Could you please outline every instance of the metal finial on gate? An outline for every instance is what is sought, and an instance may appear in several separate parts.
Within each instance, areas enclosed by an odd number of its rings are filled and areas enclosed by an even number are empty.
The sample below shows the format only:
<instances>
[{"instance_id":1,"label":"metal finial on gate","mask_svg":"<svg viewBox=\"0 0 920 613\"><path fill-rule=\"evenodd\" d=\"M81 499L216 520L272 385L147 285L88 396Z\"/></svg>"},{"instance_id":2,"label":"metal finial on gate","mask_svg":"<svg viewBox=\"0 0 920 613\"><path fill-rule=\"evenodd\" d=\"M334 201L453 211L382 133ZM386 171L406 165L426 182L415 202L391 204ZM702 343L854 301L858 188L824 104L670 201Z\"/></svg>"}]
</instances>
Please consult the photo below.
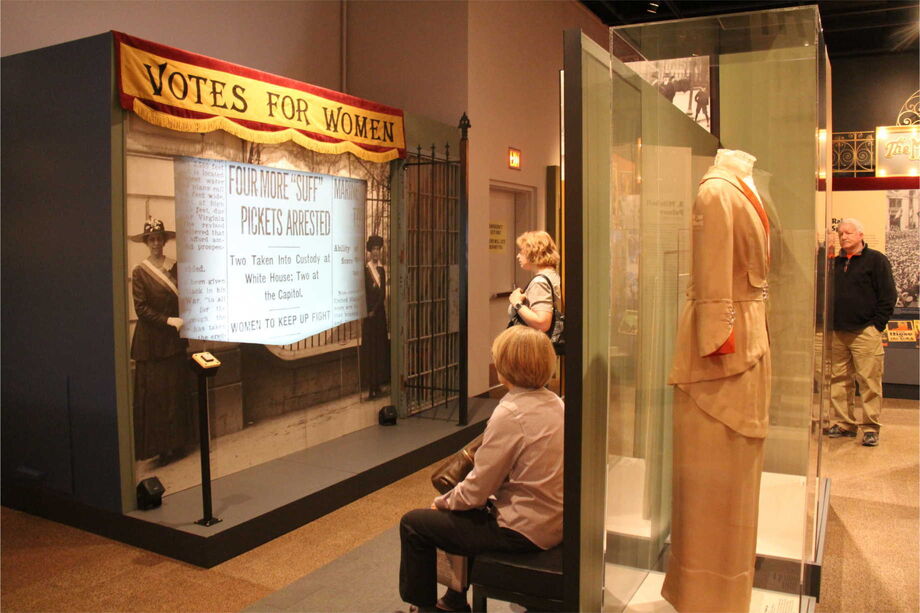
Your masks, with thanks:
<instances>
[{"instance_id":1,"label":"metal finial on gate","mask_svg":"<svg viewBox=\"0 0 920 613\"><path fill-rule=\"evenodd\" d=\"M471 126L470 120L465 112L461 116L460 122L458 127L461 129L463 139L467 139L467 131Z\"/></svg>"}]
</instances>

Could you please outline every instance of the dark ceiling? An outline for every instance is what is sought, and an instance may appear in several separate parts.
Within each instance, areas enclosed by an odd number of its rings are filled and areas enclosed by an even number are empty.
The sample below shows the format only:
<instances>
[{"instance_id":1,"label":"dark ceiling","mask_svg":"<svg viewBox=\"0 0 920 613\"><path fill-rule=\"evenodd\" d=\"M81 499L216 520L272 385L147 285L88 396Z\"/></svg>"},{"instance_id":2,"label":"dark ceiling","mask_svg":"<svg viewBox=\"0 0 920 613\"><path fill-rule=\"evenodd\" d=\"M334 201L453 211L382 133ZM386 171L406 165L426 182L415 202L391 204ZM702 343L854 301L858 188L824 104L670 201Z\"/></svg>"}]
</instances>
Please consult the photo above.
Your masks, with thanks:
<instances>
[{"instance_id":1,"label":"dark ceiling","mask_svg":"<svg viewBox=\"0 0 920 613\"><path fill-rule=\"evenodd\" d=\"M909 52L918 53L918 23L920 19L920 2L913 0L824 0L817 1L773 0L744 1L728 0L659 0L655 1L635 0L581 0L584 4L608 26L625 25L796 6L818 4L829 57L842 57Z\"/></svg>"}]
</instances>

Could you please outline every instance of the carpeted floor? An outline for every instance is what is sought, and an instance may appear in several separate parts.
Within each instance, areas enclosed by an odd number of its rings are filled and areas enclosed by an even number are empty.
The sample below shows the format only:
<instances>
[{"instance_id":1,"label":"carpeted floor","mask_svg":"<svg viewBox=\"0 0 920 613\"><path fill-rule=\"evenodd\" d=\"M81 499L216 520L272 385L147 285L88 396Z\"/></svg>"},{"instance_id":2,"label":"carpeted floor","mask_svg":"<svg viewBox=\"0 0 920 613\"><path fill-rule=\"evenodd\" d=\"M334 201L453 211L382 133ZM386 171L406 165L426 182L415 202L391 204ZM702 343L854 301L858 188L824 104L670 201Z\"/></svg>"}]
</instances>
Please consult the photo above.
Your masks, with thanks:
<instances>
[{"instance_id":1,"label":"carpeted floor","mask_svg":"<svg viewBox=\"0 0 920 613\"><path fill-rule=\"evenodd\" d=\"M398 528L394 527L325 566L296 581L245 609L246 613L307 612L346 613L357 611L394 612L408 609L399 596L397 580L397 572L399 564L399 539Z\"/></svg>"},{"instance_id":2,"label":"carpeted floor","mask_svg":"<svg viewBox=\"0 0 920 613\"><path fill-rule=\"evenodd\" d=\"M823 460L823 474L831 479L831 500L828 518L820 600L815 613L915 613L920 611L920 525L918 521L920 497L920 469L918 465L918 421L920 414L917 401L887 400L883 412L879 446L874 448L863 447L857 438L830 439Z\"/></svg>"},{"instance_id":3,"label":"carpeted floor","mask_svg":"<svg viewBox=\"0 0 920 613\"><path fill-rule=\"evenodd\" d=\"M309 609L276 607L278 598L300 598L287 604L313 607L327 598L321 590L332 590L336 596L334 609L325 606L319 610L391 611L406 608L395 595L396 570L377 568L378 574L347 581L339 573L349 553L366 544L365 553L382 546L381 555L395 555L394 528L404 511L429 504L433 495L429 467L256 549L208 570L199 568L4 507L0 513L0 607L4 612L115 611L224 612L248 609L300 611ZM816 613L917 613L920 565L918 509L918 402L886 401L880 447L866 449L852 439L828 440L823 473L833 479L821 597ZM391 591L378 599L376 595L386 584Z\"/></svg>"},{"instance_id":4,"label":"carpeted floor","mask_svg":"<svg viewBox=\"0 0 920 613\"><path fill-rule=\"evenodd\" d=\"M246 608L244 613L295 613L314 612L333 613L372 612L401 613L409 610L409 606L402 602L398 592L399 542L398 527L394 527L321 568ZM489 601L489 613L520 613L523 609L510 603Z\"/></svg>"},{"instance_id":5,"label":"carpeted floor","mask_svg":"<svg viewBox=\"0 0 920 613\"><path fill-rule=\"evenodd\" d=\"M430 504L434 494L429 478L432 467L422 470L311 523L211 569L203 569L4 507L0 516L0 610L6 612L178 612L210 612L239 611L333 561L397 525L403 512Z\"/></svg>"}]
</instances>

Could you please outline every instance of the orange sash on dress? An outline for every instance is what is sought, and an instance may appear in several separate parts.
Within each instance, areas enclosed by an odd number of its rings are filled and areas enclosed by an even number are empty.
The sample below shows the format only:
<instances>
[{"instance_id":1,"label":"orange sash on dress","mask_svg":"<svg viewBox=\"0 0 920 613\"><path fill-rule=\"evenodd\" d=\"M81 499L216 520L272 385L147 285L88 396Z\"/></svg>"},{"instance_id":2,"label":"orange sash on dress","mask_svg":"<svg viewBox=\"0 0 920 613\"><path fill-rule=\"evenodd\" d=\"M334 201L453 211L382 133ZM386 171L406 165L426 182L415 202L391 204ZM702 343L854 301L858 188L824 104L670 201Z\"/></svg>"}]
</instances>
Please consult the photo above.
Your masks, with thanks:
<instances>
[{"instance_id":1,"label":"orange sash on dress","mask_svg":"<svg viewBox=\"0 0 920 613\"><path fill-rule=\"evenodd\" d=\"M770 247L769 238L770 230L768 218L762 204L757 196L741 178L736 177L742 192L752 204L757 212L760 219L763 225L766 237L767 253L768 263L770 258Z\"/></svg>"}]
</instances>

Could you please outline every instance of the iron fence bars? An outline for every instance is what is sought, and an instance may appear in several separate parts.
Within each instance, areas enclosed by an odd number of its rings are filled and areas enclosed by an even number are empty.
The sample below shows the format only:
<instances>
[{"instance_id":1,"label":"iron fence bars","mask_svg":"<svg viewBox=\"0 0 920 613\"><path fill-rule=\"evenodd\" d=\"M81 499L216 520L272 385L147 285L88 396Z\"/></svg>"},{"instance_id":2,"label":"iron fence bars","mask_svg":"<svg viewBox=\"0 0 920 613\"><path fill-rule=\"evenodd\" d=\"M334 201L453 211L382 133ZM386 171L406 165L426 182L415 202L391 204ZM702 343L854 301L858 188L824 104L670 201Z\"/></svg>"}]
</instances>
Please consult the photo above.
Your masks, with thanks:
<instances>
[{"instance_id":1,"label":"iron fence bars","mask_svg":"<svg viewBox=\"0 0 920 613\"><path fill-rule=\"evenodd\" d=\"M452 419L465 400L460 375L461 354L460 329L457 305L462 277L459 270L460 260L459 208L460 200L460 160L450 158L450 146L445 146L441 155L433 144L427 151L418 146L404 165L404 175L407 231L406 236L406 345L403 384L407 415L425 414L434 418Z\"/></svg>"}]
</instances>

